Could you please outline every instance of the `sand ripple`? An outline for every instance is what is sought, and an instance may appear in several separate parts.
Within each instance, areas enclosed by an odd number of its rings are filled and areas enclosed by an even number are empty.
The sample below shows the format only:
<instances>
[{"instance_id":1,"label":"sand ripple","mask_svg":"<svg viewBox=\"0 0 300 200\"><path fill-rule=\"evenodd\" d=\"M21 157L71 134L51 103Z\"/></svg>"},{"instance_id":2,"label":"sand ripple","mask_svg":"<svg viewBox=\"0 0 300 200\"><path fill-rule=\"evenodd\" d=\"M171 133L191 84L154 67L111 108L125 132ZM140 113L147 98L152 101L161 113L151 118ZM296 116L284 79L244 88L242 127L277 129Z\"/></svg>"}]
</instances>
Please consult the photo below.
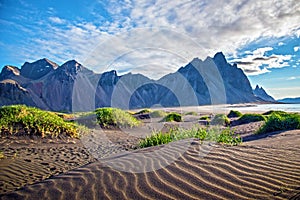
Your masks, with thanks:
<instances>
[{"instance_id":1,"label":"sand ripple","mask_svg":"<svg viewBox=\"0 0 300 200\"><path fill-rule=\"evenodd\" d=\"M263 139L258 142L251 142L235 147L227 147L211 144L213 148L209 149L209 144L203 145L196 141L187 140L159 147L155 147L116 155L79 168L26 187L8 194L2 195L0 199L37 199L42 197L47 199L290 199L300 199L300 144L298 140L290 141L289 137L294 138L299 138L299 131L294 133L271 138ZM187 142L192 143L182 154L178 153ZM282 137L291 142L282 144ZM264 143L270 141L271 147ZM18 173L13 170L8 173Z\"/></svg>"}]
</instances>

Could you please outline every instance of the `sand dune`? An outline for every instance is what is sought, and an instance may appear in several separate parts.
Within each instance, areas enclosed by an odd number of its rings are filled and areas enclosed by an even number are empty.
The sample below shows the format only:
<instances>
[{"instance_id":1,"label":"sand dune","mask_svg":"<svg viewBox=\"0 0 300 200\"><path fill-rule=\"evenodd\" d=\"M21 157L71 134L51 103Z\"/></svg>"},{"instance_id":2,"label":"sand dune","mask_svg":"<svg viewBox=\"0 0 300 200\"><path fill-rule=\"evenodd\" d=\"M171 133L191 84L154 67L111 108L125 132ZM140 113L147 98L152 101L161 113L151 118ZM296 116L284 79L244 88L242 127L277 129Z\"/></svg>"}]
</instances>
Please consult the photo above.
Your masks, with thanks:
<instances>
[{"instance_id":1,"label":"sand dune","mask_svg":"<svg viewBox=\"0 0 300 200\"><path fill-rule=\"evenodd\" d=\"M300 193L300 131L288 131L258 140L251 140L240 146L226 147L215 144L201 144L197 141L186 140L159 147L154 147L115 155L48 179L38 183L24 187L11 193L2 195L0 199L37 199L42 197L46 199L290 199L299 199ZM14 169L12 173L18 173L18 169Z\"/></svg>"}]
</instances>

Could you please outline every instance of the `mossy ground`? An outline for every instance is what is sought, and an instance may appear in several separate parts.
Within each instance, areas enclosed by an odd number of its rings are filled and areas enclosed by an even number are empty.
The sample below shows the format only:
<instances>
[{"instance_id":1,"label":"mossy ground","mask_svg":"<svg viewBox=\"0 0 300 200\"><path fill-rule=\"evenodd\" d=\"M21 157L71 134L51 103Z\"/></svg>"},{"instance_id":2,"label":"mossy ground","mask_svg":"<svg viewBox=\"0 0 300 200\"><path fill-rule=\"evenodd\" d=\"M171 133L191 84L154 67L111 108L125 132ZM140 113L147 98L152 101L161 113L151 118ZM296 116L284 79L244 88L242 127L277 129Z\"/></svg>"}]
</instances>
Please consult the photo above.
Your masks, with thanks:
<instances>
[{"instance_id":1,"label":"mossy ground","mask_svg":"<svg viewBox=\"0 0 300 200\"><path fill-rule=\"evenodd\" d=\"M0 123L1 133L4 134L16 135L22 133L26 135L35 135L43 137L49 136L52 137L56 137L61 134L65 134L71 137L77 138L85 131L84 127L74 123L70 122L64 121L64 119L53 112L40 110L39 108L28 107L24 105L13 105L11 106L4 106L0 108Z\"/></svg>"},{"instance_id":2,"label":"mossy ground","mask_svg":"<svg viewBox=\"0 0 300 200\"><path fill-rule=\"evenodd\" d=\"M101 127L106 128L130 127L130 128L138 126L141 122L128 113L120 109L116 108L99 108L94 112L96 112L97 120L98 123Z\"/></svg>"}]
</instances>

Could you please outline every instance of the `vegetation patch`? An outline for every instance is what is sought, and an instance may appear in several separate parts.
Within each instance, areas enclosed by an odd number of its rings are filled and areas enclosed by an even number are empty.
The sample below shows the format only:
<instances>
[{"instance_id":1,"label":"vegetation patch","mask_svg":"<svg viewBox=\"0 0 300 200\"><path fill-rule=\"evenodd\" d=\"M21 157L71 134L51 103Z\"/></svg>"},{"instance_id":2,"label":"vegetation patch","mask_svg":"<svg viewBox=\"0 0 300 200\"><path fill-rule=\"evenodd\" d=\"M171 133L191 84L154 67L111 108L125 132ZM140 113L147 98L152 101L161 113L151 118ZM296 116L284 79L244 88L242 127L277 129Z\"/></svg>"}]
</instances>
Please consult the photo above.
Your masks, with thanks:
<instances>
[{"instance_id":1,"label":"vegetation patch","mask_svg":"<svg viewBox=\"0 0 300 200\"><path fill-rule=\"evenodd\" d=\"M185 115L190 115L197 116L198 115L197 112L192 111L190 112L185 113Z\"/></svg>"},{"instance_id":2,"label":"vegetation patch","mask_svg":"<svg viewBox=\"0 0 300 200\"><path fill-rule=\"evenodd\" d=\"M208 116L203 116L198 119L202 120L206 120L209 121L210 119L210 117Z\"/></svg>"},{"instance_id":3,"label":"vegetation patch","mask_svg":"<svg viewBox=\"0 0 300 200\"><path fill-rule=\"evenodd\" d=\"M262 121L266 121L267 119L267 117L261 114L245 114L243 115L237 120L238 124L244 124L252 122Z\"/></svg>"},{"instance_id":4,"label":"vegetation patch","mask_svg":"<svg viewBox=\"0 0 300 200\"><path fill-rule=\"evenodd\" d=\"M166 112L159 110L155 110L157 111L154 111L150 113L150 117L153 118L165 117L167 114Z\"/></svg>"},{"instance_id":5,"label":"vegetation patch","mask_svg":"<svg viewBox=\"0 0 300 200\"><path fill-rule=\"evenodd\" d=\"M169 132L165 133L159 132L155 132L151 135L140 141L139 146L141 148L160 145L169 143L171 142L189 138L195 138L201 140L201 141L206 140L212 141L224 144L233 145L237 145L241 143L242 141L241 137L238 135L234 134L234 132L229 129L221 130L213 129L193 128L191 129L170 129Z\"/></svg>"},{"instance_id":6,"label":"vegetation patch","mask_svg":"<svg viewBox=\"0 0 300 200\"><path fill-rule=\"evenodd\" d=\"M5 157L3 152L1 150L0 152L0 159L4 159Z\"/></svg>"},{"instance_id":7,"label":"vegetation patch","mask_svg":"<svg viewBox=\"0 0 300 200\"><path fill-rule=\"evenodd\" d=\"M259 129L257 133L259 134L278 131L284 130L287 130L300 129L300 115L296 113L285 113L277 114L279 113L274 113L270 115L264 125Z\"/></svg>"},{"instance_id":8,"label":"vegetation patch","mask_svg":"<svg viewBox=\"0 0 300 200\"><path fill-rule=\"evenodd\" d=\"M65 134L71 137L75 137L77 138L85 131L84 127L74 123L65 121L55 113L38 109L39 108L28 107L24 105L13 105L11 106L4 106L0 108L0 123L1 133L15 135L22 133L30 135L35 135L44 137L48 136L52 137L56 137L61 134Z\"/></svg>"},{"instance_id":9,"label":"vegetation patch","mask_svg":"<svg viewBox=\"0 0 300 200\"><path fill-rule=\"evenodd\" d=\"M236 135L233 130L229 130L231 129L229 128L222 130L220 134L217 135L217 137L216 142L224 144L234 145L238 145L238 144L242 143L242 137L241 139L240 135Z\"/></svg>"},{"instance_id":10,"label":"vegetation patch","mask_svg":"<svg viewBox=\"0 0 300 200\"><path fill-rule=\"evenodd\" d=\"M229 114L226 116L229 118L241 117L243 114L241 112L233 110L230 110Z\"/></svg>"},{"instance_id":11,"label":"vegetation patch","mask_svg":"<svg viewBox=\"0 0 300 200\"><path fill-rule=\"evenodd\" d=\"M230 119L224 114L218 114L214 116L210 123L212 125L221 125L228 126L230 123Z\"/></svg>"},{"instance_id":12,"label":"vegetation patch","mask_svg":"<svg viewBox=\"0 0 300 200\"><path fill-rule=\"evenodd\" d=\"M151 113L151 110L149 109L144 109L140 111L135 113L134 115L147 114Z\"/></svg>"},{"instance_id":13,"label":"vegetation patch","mask_svg":"<svg viewBox=\"0 0 300 200\"><path fill-rule=\"evenodd\" d=\"M130 127L130 128L138 126L141 123L138 120L128 113L120 109L116 108L99 108L94 112L96 112L97 122L100 126L105 128L116 127Z\"/></svg>"},{"instance_id":14,"label":"vegetation patch","mask_svg":"<svg viewBox=\"0 0 300 200\"><path fill-rule=\"evenodd\" d=\"M268 115L275 114L284 115L289 113L282 111L278 110L274 111L275 110L271 110L269 111L268 111L262 114L263 115Z\"/></svg>"},{"instance_id":15,"label":"vegetation patch","mask_svg":"<svg viewBox=\"0 0 300 200\"><path fill-rule=\"evenodd\" d=\"M163 121L168 122L174 122L172 121L178 122L182 122L182 116L178 113L169 113L163 120Z\"/></svg>"}]
</instances>

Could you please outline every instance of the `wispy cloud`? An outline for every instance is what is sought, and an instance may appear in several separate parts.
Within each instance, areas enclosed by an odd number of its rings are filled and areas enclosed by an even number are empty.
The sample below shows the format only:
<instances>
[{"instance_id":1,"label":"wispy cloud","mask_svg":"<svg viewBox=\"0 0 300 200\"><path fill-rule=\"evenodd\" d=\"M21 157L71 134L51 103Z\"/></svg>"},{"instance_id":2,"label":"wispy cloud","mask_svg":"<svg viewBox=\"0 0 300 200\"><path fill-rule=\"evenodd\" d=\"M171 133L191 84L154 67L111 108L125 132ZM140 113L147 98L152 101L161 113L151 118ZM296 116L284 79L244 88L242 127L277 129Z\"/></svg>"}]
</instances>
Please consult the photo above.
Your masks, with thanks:
<instances>
[{"instance_id":1,"label":"wispy cloud","mask_svg":"<svg viewBox=\"0 0 300 200\"><path fill-rule=\"evenodd\" d=\"M58 17L49 17L49 20L54 23L59 24L64 24L65 22L66 21Z\"/></svg>"},{"instance_id":2,"label":"wispy cloud","mask_svg":"<svg viewBox=\"0 0 300 200\"><path fill-rule=\"evenodd\" d=\"M271 47L262 47L264 48L259 48L255 50L252 52L248 51L246 56L236 59L232 60L233 63L237 63L245 72L246 74L251 75L256 75L265 73L270 72L270 69L275 68L280 68L289 66L288 61L293 57L290 55L275 55L273 54L269 56L266 56L266 52L270 52L274 49Z\"/></svg>"},{"instance_id":3,"label":"wispy cloud","mask_svg":"<svg viewBox=\"0 0 300 200\"><path fill-rule=\"evenodd\" d=\"M300 76L292 76L290 77L289 77L285 80L293 80L300 79Z\"/></svg>"},{"instance_id":4,"label":"wispy cloud","mask_svg":"<svg viewBox=\"0 0 300 200\"><path fill-rule=\"evenodd\" d=\"M299 11L300 7L298 0L282 1L278 0L250 1L231 0L223 1L216 0L192 1L188 0L178 1L159 0L155 1L143 0L114 0L110 1L97 1L104 7L109 17L105 21L97 12L93 12L96 21L75 20L69 21L60 16L56 16L52 10L47 18L51 24L43 21L44 29L34 28L19 24L33 36L22 44L18 44L18 57L24 61L32 61L41 57L47 57L59 63L63 62L69 59L76 59L83 64L100 72L104 69L116 67L123 71L127 69L149 75L156 78L176 69L185 64L195 57L203 59L207 56L211 56L218 51L222 51L226 54L235 55L240 48L256 40L263 38L277 38L295 35L299 38L300 28L300 15ZM270 51L271 47L256 49L243 58L234 59L246 73L254 75L268 72L271 68L287 66L287 60L291 57L287 55L275 55L265 56L264 53ZM161 70L154 70L154 66L161 66ZM101 18L101 23L96 22ZM95 4L95 8L100 6Z\"/></svg>"}]
</instances>

